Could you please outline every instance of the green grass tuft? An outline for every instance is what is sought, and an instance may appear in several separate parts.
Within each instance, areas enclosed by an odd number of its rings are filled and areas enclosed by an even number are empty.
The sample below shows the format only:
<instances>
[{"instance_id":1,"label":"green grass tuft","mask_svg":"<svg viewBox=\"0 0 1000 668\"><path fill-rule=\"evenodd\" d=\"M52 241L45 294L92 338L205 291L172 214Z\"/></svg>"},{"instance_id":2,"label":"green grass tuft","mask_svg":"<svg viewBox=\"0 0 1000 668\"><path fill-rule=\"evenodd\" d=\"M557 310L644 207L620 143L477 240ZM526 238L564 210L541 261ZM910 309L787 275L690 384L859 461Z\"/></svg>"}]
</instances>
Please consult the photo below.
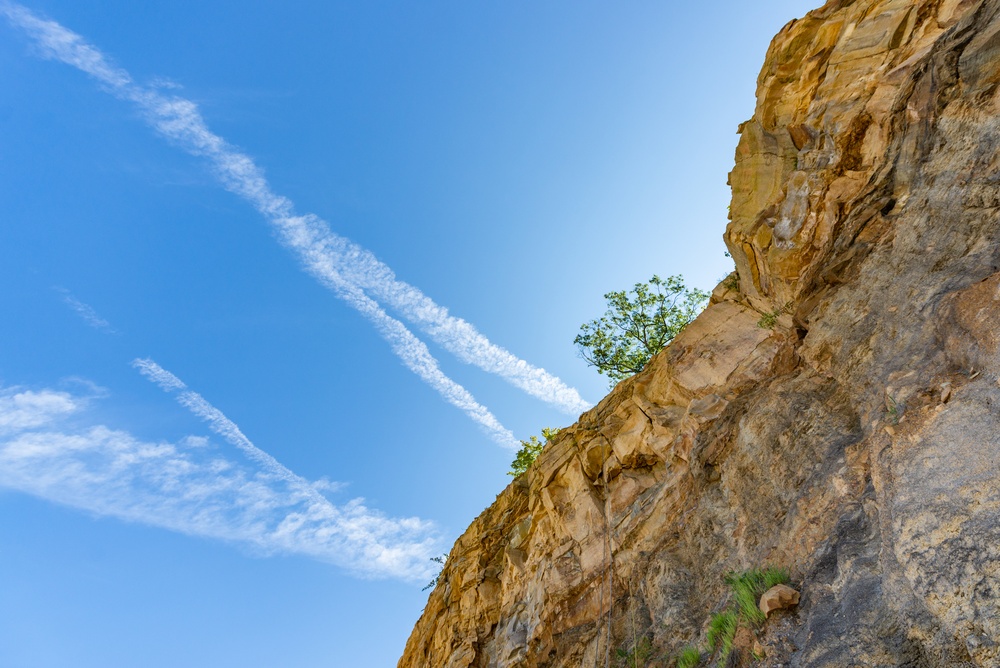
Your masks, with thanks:
<instances>
[{"instance_id":1,"label":"green grass tuft","mask_svg":"<svg viewBox=\"0 0 1000 668\"><path fill-rule=\"evenodd\" d=\"M730 610L712 615L707 634L707 645L710 652L718 652L718 665L724 665L732 649L733 642L739 623L739 614L735 611Z\"/></svg>"},{"instance_id":2,"label":"green grass tuft","mask_svg":"<svg viewBox=\"0 0 1000 668\"><path fill-rule=\"evenodd\" d=\"M759 609L758 602L761 595L776 584L784 584L789 582L789 575L785 569L775 568L751 569L739 574L731 573L725 577L725 582L730 585L735 603L740 616L756 626L761 626L767 617Z\"/></svg>"},{"instance_id":3,"label":"green grass tuft","mask_svg":"<svg viewBox=\"0 0 1000 668\"><path fill-rule=\"evenodd\" d=\"M787 584L790 580L788 570L781 568L757 568L738 573L734 572L728 573L724 578L724 582L730 587L732 594L731 602L723 612L714 613L709 622L706 634L706 647L702 650L693 646L687 646L676 659L676 668L694 668L700 664L702 652L707 653L709 660L715 659L717 668L721 668L726 665L732 651L736 634L741 626L759 627L767 619L758 606L759 597L769 589L778 584Z\"/></svg>"},{"instance_id":4,"label":"green grass tuft","mask_svg":"<svg viewBox=\"0 0 1000 668\"><path fill-rule=\"evenodd\" d=\"M701 657L701 651L696 647L692 646L688 646L681 652L676 661L676 668L695 668L700 663Z\"/></svg>"},{"instance_id":5,"label":"green grass tuft","mask_svg":"<svg viewBox=\"0 0 1000 668\"><path fill-rule=\"evenodd\" d=\"M768 568L763 571L763 588L762 593L779 584L788 584L790 581L790 576L786 568Z\"/></svg>"}]
</instances>

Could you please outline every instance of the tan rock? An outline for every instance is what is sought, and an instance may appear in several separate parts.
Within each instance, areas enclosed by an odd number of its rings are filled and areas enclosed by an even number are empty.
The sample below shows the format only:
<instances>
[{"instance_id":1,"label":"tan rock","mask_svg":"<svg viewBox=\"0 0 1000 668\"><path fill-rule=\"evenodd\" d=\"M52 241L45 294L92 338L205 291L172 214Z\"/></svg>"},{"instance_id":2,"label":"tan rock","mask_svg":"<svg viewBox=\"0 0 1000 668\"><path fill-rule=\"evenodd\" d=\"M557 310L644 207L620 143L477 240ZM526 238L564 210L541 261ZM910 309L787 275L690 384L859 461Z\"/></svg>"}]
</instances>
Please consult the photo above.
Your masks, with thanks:
<instances>
[{"instance_id":1,"label":"tan rock","mask_svg":"<svg viewBox=\"0 0 1000 668\"><path fill-rule=\"evenodd\" d=\"M783 584L778 584L769 589L761 596L758 608L764 613L766 617L775 610L784 609L798 605L800 596L799 592L793 588Z\"/></svg>"},{"instance_id":2,"label":"tan rock","mask_svg":"<svg viewBox=\"0 0 1000 668\"><path fill-rule=\"evenodd\" d=\"M766 626L767 665L994 667L1000 663L1000 325L1000 0L834 0L785 27L773 40L759 78L755 114L743 126L730 181L733 197L725 240L737 266L739 289L716 289L710 307L639 374L623 382L547 446L529 475L514 481L459 538L399 661L399 668L507 666L559 668L598 665L638 637L649 637L657 656L677 655L684 645L704 643L704 621L728 599L723 574L769 564L786 567L810 588L796 615ZM886 386L905 411L905 428L886 424ZM775 329L758 328L759 314L780 312Z\"/></svg>"},{"instance_id":3,"label":"tan rock","mask_svg":"<svg viewBox=\"0 0 1000 668\"><path fill-rule=\"evenodd\" d=\"M754 664L753 649L757 641L751 630L742 624L736 631L732 644L732 650L728 665L738 666L739 668L750 667Z\"/></svg>"}]
</instances>

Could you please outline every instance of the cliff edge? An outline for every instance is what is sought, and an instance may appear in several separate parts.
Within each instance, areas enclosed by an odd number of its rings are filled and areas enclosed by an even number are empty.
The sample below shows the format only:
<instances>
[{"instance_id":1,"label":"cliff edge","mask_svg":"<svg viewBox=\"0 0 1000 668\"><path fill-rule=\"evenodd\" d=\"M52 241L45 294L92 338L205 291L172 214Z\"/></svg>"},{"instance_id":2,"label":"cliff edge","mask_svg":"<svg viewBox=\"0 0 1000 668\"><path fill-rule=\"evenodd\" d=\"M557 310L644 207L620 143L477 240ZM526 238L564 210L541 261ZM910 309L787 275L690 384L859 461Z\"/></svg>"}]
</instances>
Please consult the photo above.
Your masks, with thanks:
<instances>
[{"instance_id":1,"label":"cliff edge","mask_svg":"<svg viewBox=\"0 0 1000 668\"><path fill-rule=\"evenodd\" d=\"M728 600L724 573L767 565L787 568L801 597L798 607L775 613L764 626L740 637L729 663L768 666L1000 666L1000 120L1000 0L832 0L775 36L759 78L755 116L743 124L733 172L731 218L725 237L738 271L715 290L709 307L639 374L619 384L602 402L561 433L527 473L514 481L457 541L398 664L400 668L570 667L615 665L617 650L649 649L646 665L667 667L685 644L704 644L706 623Z\"/></svg>"}]
</instances>

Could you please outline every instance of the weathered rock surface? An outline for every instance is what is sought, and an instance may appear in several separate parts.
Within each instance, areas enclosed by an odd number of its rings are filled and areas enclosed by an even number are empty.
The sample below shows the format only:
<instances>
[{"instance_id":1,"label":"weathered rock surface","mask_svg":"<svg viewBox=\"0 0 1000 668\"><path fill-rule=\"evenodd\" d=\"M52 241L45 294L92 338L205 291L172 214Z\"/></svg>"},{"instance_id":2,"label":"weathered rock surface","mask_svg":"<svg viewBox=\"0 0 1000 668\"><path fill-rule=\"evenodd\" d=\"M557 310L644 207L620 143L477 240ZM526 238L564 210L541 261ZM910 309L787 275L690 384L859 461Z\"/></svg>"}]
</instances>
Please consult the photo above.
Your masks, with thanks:
<instances>
[{"instance_id":1,"label":"weathered rock surface","mask_svg":"<svg viewBox=\"0 0 1000 668\"><path fill-rule=\"evenodd\" d=\"M767 590L761 597L759 603L759 608L766 618L773 611L789 608L798 604L800 597L799 592L792 588L786 585L778 584Z\"/></svg>"},{"instance_id":2,"label":"weathered rock surface","mask_svg":"<svg viewBox=\"0 0 1000 668\"><path fill-rule=\"evenodd\" d=\"M774 617L758 633L766 666L1000 666L1000 81L1000 0L833 0L785 28L774 38L758 82L758 108L742 130L731 180L733 199L726 241L737 265L739 288L720 284L708 309L638 375L621 383L601 403L560 434L527 474L512 483L458 540L398 665L405 668L569 667L598 665L643 637L656 649L649 665L662 665L688 643L703 643L706 619L726 603L725 572L767 565L787 567L802 596L798 607ZM757 326L766 313L776 317L773 329Z\"/></svg>"}]
</instances>

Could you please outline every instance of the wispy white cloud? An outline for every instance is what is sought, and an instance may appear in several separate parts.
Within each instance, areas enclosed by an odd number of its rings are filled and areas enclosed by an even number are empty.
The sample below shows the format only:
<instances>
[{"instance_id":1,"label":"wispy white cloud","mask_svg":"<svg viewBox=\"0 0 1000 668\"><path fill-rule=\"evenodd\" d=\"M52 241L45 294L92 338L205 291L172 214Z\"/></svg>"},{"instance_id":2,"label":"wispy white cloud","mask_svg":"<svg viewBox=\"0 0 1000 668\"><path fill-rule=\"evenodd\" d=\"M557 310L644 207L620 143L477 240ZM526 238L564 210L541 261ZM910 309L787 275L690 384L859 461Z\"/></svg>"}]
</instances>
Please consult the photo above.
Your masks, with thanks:
<instances>
[{"instance_id":1,"label":"wispy white cloud","mask_svg":"<svg viewBox=\"0 0 1000 668\"><path fill-rule=\"evenodd\" d=\"M99 315L91 306L79 300L66 289L61 287L52 288L61 295L64 302L66 304L83 319L85 323L94 328L110 334L116 334L117 332L113 326L106 320Z\"/></svg>"},{"instance_id":2,"label":"wispy white cloud","mask_svg":"<svg viewBox=\"0 0 1000 668\"><path fill-rule=\"evenodd\" d=\"M127 432L102 425L76 426L86 422L88 398L48 389L34 390L0 386L0 486L101 515L157 526L190 535L239 543L263 554L300 554L332 563L363 577L392 577L421 582L430 576L430 557L440 552L440 542L433 524L416 518L391 518L365 506L361 498L336 506L319 492L329 483L313 484L296 475L252 444L232 422L202 399L203 404L192 410L250 456L250 463L226 456L203 437L190 436L173 443L145 441Z\"/></svg>"},{"instance_id":3,"label":"wispy white cloud","mask_svg":"<svg viewBox=\"0 0 1000 668\"><path fill-rule=\"evenodd\" d=\"M25 390L18 392L10 392L0 393L0 435L8 434L36 428L78 411L79 401L66 392L47 391L39 392Z\"/></svg>"},{"instance_id":4,"label":"wispy white cloud","mask_svg":"<svg viewBox=\"0 0 1000 668\"><path fill-rule=\"evenodd\" d=\"M364 248L333 232L325 221L312 214L296 215L292 201L274 193L259 167L249 157L209 130L195 103L134 82L126 71L112 64L99 50L56 22L42 19L22 6L7 2L0 7L11 23L30 35L48 56L71 65L91 75L117 97L136 103L154 128L188 152L208 159L224 187L246 199L275 227L282 242L297 254L306 270L326 286L369 318L400 354L400 348L413 347L403 362L454 404L481 416L480 423L496 420L464 390L443 376L428 351L402 324L388 316L372 299L385 303L426 332L431 338L463 361L500 376L522 390L569 413L577 413L591 406L576 391L543 369L530 364L491 342L466 321L453 316L415 287L397 279L393 271Z\"/></svg>"}]
</instances>

